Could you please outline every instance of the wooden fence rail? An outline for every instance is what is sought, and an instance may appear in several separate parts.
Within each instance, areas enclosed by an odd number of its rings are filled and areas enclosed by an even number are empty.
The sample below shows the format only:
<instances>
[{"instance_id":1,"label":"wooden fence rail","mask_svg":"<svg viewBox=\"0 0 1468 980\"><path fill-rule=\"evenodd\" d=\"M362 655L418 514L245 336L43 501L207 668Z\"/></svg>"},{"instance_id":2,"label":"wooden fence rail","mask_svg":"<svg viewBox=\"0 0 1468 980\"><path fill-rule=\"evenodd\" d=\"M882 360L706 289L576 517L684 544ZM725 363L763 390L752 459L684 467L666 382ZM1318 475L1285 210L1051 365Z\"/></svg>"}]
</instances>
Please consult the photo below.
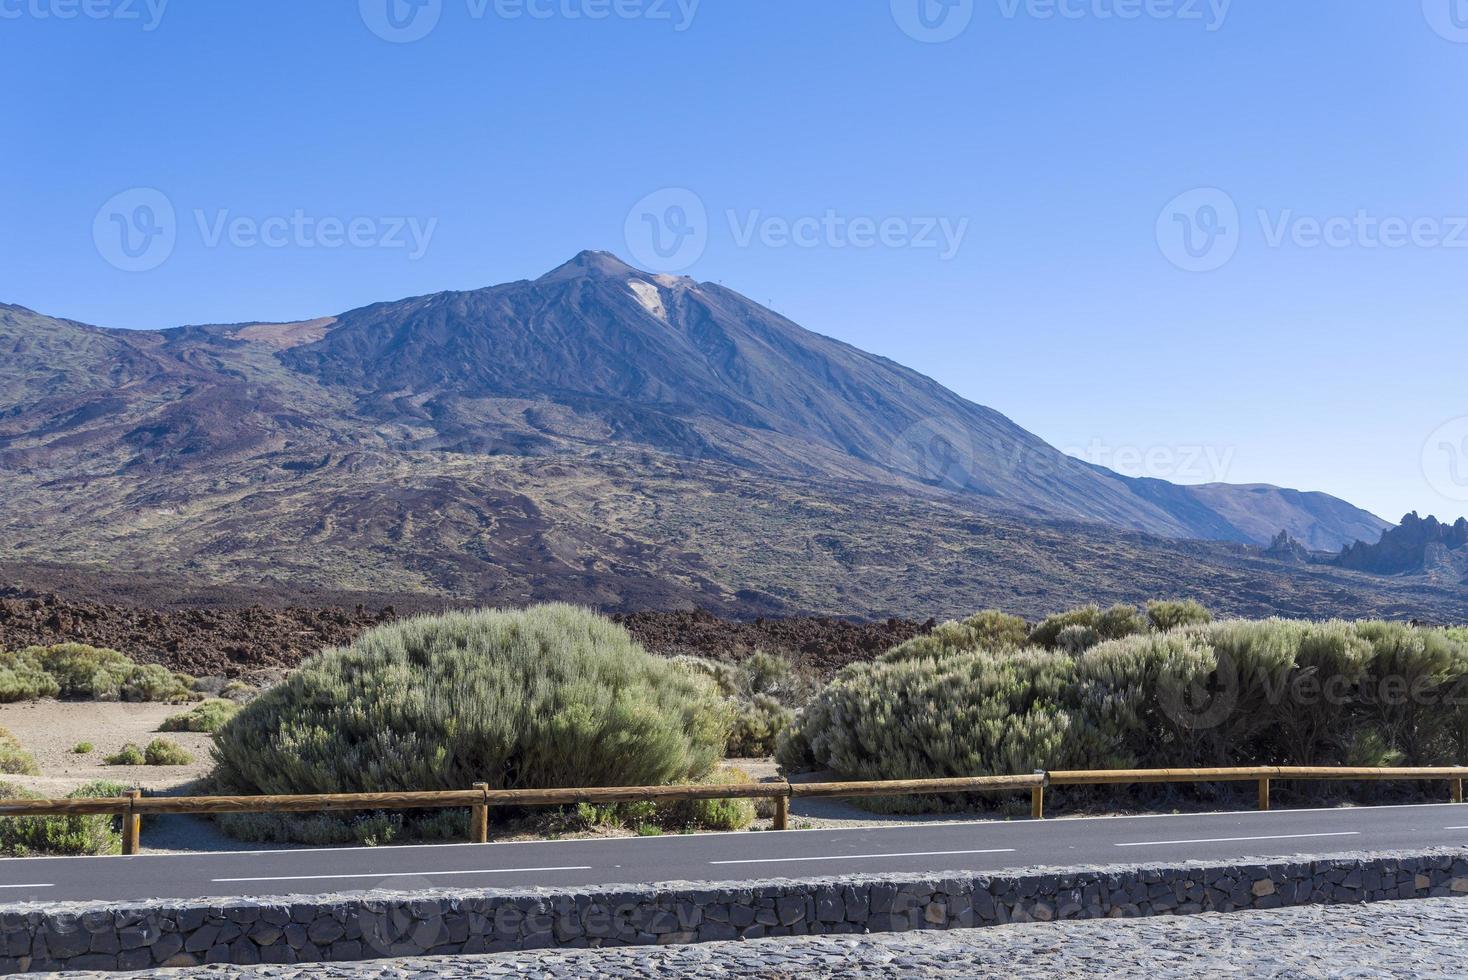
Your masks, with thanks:
<instances>
[{"instance_id":1,"label":"wooden fence rail","mask_svg":"<svg viewBox=\"0 0 1468 980\"><path fill-rule=\"evenodd\" d=\"M483 844L489 840L489 813L493 807L562 806L574 804L725 799L772 799L775 805L774 830L788 829L790 800L809 798L843 798L1029 791L1032 818L1043 819L1045 788L1052 786L1078 786L1257 781L1260 810L1269 810L1271 785L1275 780L1414 781L1448 781L1453 803L1463 803L1468 767L1364 768L1320 767L1243 767L1223 768L1092 771L1038 771L1032 774L889 781L802 783L783 781L718 785L495 790L482 783L463 791L231 797L144 797L135 789L127 797L50 800L0 800L0 818L81 815L117 815L123 818L123 854L138 854L142 816L167 814L288 813L469 808L469 840Z\"/></svg>"}]
</instances>

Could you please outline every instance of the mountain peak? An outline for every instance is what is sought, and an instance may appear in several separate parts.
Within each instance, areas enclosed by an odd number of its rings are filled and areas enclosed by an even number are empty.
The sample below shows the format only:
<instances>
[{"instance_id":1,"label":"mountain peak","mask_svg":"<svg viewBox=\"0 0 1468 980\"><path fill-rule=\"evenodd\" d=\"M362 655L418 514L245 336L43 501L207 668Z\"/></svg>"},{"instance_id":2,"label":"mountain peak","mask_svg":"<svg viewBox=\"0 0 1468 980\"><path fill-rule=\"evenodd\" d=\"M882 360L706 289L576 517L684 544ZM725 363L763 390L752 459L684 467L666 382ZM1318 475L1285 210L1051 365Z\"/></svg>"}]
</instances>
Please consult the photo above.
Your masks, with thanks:
<instances>
[{"instance_id":1,"label":"mountain peak","mask_svg":"<svg viewBox=\"0 0 1468 980\"><path fill-rule=\"evenodd\" d=\"M647 274L631 266L612 253L604 251L584 250L567 262L542 276L537 282L553 282L569 279L590 277L599 278L612 278L643 277Z\"/></svg>"}]
</instances>

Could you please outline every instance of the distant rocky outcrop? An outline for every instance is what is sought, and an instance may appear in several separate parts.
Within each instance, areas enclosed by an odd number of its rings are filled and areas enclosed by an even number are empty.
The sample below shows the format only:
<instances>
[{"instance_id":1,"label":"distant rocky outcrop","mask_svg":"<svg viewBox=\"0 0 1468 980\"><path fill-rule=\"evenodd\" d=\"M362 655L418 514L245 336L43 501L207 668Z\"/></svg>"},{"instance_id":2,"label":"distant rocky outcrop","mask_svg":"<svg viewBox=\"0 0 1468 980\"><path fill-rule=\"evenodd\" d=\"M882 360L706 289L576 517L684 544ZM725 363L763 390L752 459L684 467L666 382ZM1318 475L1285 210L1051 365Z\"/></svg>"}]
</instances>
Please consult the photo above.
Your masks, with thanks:
<instances>
[{"instance_id":1,"label":"distant rocky outcrop","mask_svg":"<svg viewBox=\"0 0 1468 980\"><path fill-rule=\"evenodd\" d=\"M1273 539L1265 554L1270 557L1278 560L1301 564L1310 563L1310 552L1286 530L1282 530Z\"/></svg>"},{"instance_id":2,"label":"distant rocky outcrop","mask_svg":"<svg viewBox=\"0 0 1468 980\"><path fill-rule=\"evenodd\" d=\"M1405 516L1400 525L1385 532L1377 544L1359 542L1344 549L1337 562L1341 567L1383 575L1421 575L1442 583L1468 583L1468 519L1460 519L1454 524L1445 524L1432 515L1424 519L1414 512Z\"/></svg>"}]
</instances>

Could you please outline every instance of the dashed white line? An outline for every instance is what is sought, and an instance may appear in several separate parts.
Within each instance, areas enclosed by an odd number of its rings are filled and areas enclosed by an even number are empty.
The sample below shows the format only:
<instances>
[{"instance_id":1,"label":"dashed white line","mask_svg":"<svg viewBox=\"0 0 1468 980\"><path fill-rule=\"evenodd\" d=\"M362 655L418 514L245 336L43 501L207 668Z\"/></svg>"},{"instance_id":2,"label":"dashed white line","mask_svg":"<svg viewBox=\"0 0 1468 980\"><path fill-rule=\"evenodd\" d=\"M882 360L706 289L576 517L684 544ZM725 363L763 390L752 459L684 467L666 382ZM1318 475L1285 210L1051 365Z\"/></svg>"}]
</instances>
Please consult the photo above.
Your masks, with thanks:
<instances>
[{"instance_id":1,"label":"dashed white line","mask_svg":"<svg viewBox=\"0 0 1468 980\"><path fill-rule=\"evenodd\" d=\"M1116 847L1132 847L1170 845L1260 841L1352 836L1358 836L1360 832L1332 832L1326 833L1256 836L1204 839L1172 840L1137 842L1115 843Z\"/></svg>"},{"instance_id":2,"label":"dashed white line","mask_svg":"<svg viewBox=\"0 0 1468 980\"><path fill-rule=\"evenodd\" d=\"M735 865L847 860L918 857L1011 853L1016 850L1012 848L915 852L897 853L839 855L784 858L770 858L710 861L710 865Z\"/></svg>"},{"instance_id":3,"label":"dashed white line","mask_svg":"<svg viewBox=\"0 0 1468 980\"><path fill-rule=\"evenodd\" d=\"M50 888L55 887L55 884L45 883L39 883L35 884L8 884L0 885L0 889L12 889L16 890Z\"/></svg>"},{"instance_id":4,"label":"dashed white line","mask_svg":"<svg viewBox=\"0 0 1468 980\"><path fill-rule=\"evenodd\" d=\"M591 866L569 866L563 867L518 868L440 871L400 871L365 874L259 877L224 878L210 879L214 883L234 883L353 879L384 879L407 876L428 878L446 876L462 876L496 874L577 871L591 870Z\"/></svg>"},{"instance_id":5,"label":"dashed white line","mask_svg":"<svg viewBox=\"0 0 1468 980\"><path fill-rule=\"evenodd\" d=\"M1450 826L1443 829L1447 830L1451 830L1455 831L1460 830L1468 830L1468 826Z\"/></svg>"}]
</instances>

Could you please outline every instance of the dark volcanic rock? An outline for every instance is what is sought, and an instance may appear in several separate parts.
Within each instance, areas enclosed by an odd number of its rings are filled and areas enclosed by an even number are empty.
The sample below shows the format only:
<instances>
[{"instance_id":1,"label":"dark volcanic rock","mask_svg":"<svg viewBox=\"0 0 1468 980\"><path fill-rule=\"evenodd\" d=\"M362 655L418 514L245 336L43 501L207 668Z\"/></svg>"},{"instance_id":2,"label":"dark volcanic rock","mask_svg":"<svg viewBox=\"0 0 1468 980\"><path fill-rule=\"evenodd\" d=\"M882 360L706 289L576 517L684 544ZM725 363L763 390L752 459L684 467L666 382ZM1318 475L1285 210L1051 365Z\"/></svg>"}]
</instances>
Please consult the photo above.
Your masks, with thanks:
<instances>
[{"instance_id":1,"label":"dark volcanic rock","mask_svg":"<svg viewBox=\"0 0 1468 980\"><path fill-rule=\"evenodd\" d=\"M1374 545L1359 541L1343 550L1338 560L1341 567L1383 575L1421 575L1447 583L1461 583L1468 579L1468 519L1460 519L1453 525L1444 524L1435 517L1422 518L1415 511L1405 516L1399 526L1385 531L1379 542Z\"/></svg>"}]
</instances>

